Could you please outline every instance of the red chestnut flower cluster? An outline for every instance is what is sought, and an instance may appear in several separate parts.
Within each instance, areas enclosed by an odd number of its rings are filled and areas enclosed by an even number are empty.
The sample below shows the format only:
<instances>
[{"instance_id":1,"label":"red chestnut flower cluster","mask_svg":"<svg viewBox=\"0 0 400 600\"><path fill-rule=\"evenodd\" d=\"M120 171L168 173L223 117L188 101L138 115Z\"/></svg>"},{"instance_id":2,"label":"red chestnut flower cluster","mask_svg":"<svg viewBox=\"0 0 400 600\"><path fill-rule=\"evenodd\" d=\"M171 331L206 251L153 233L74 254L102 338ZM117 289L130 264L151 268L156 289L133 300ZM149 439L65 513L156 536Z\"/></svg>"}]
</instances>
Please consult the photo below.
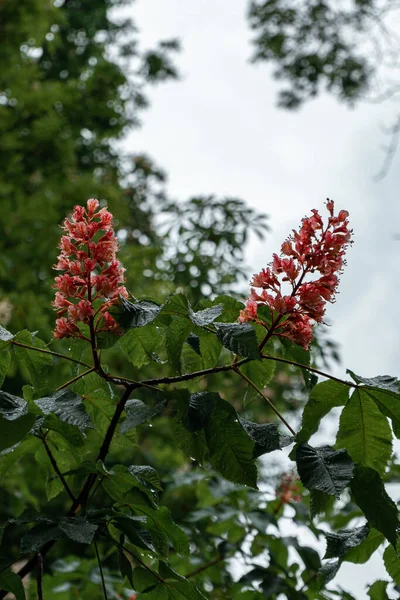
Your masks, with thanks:
<instances>
[{"instance_id":1,"label":"red chestnut flower cluster","mask_svg":"<svg viewBox=\"0 0 400 600\"><path fill-rule=\"evenodd\" d=\"M301 501L301 493L300 488L299 479L298 475L293 472L283 473L278 487L276 491L276 496L281 502L281 504L287 504L292 501L297 502Z\"/></svg>"},{"instance_id":2,"label":"red chestnut flower cluster","mask_svg":"<svg viewBox=\"0 0 400 600\"><path fill-rule=\"evenodd\" d=\"M124 271L116 257L118 243L113 230L111 213L105 208L99 210L99 202L95 199L88 199L86 208L82 206L75 206L71 218L64 221L64 233L59 246L61 253L54 268L65 273L55 278L56 295L53 305L58 314L54 335L58 339L69 337L86 338L77 324L81 323L89 325L91 336L104 331L119 333L118 324L109 313L108 309L118 302L118 296L128 297L128 293L124 286Z\"/></svg>"},{"instance_id":3,"label":"red chestnut flower cluster","mask_svg":"<svg viewBox=\"0 0 400 600\"><path fill-rule=\"evenodd\" d=\"M239 322L251 321L260 323L274 335L284 337L307 349L312 339L312 329L315 324L323 321L326 301L333 301L338 286L339 278L344 262L344 255L351 238L351 231L348 227L348 212L344 210L334 215L334 202L328 199L326 204L329 214L328 222L325 226L317 210L312 210L312 216L304 218L299 231L294 233L281 245L281 255L274 254L272 262L251 280L251 293L244 310L240 313ZM265 306L269 311L271 322L269 327L258 314L260 306Z\"/></svg>"}]
</instances>

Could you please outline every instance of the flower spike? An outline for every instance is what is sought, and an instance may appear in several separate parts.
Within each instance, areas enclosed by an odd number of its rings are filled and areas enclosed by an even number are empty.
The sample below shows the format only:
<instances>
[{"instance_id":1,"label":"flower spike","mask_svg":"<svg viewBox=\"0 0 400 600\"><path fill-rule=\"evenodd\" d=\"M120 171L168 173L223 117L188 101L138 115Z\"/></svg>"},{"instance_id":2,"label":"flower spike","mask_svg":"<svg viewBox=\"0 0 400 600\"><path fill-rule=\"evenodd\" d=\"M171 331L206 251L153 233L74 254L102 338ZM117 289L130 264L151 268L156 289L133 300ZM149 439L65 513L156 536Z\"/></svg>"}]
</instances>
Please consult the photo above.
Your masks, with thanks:
<instances>
[{"instance_id":1,"label":"flower spike","mask_svg":"<svg viewBox=\"0 0 400 600\"><path fill-rule=\"evenodd\" d=\"M112 225L112 214L105 208L99 209L98 199L89 199L86 206L75 206L70 219L65 219L63 228L64 232L59 247L61 251L54 269L65 272L55 278L56 295L53 305L58 315L53 337L60 339L67 337L84 337L77 323L90 324L95 334L104 331L120 333L119 326L107 310L118 301L118 296L129 297L125 285L124 271L116 257L118 243Z\"/></svg>"},{"instance_id":2,"label":"flower spike","mask_svg":"<svg viewBox=\"0 0 400 600\"><path fill-rule=\"evenodd\" d=\"M281 255L273 254L273 260L266 269L253 276L250 296L239 316L239 322L256 322L271 330L271 334L284 337L307 349L312 339L312 330L314 325L323 321L326 302L334 300L339 281L338 275L342 270L345 252L351 240L351 231L348 227L348 211L342 210L335 217L334 210L334 202L328 199L326 205L330 216L326 228L317 210L313 209L310 217L303 218L300 230L292 234L281 246ZM270 327L257 315L260 305L269 308L272 323ZM282 284L286 287L288 293L284 294ZM320 277L315 277L314 273L319 273Z\"/></svg>"}]
</instances>

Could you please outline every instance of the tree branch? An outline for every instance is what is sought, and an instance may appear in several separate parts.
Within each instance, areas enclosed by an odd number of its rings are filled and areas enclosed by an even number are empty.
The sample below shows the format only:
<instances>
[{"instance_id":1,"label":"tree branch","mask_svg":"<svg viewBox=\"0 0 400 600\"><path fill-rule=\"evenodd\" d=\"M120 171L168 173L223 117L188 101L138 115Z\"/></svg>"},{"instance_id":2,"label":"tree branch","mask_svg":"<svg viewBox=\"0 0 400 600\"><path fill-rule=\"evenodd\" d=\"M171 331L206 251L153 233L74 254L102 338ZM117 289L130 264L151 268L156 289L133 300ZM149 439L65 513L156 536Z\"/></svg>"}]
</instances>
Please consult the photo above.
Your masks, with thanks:
<instances>
[{"instance_id":1,"label":"tree branch","mask_svg":"<svg viewBox=\"0 0 400 600\"><path fill-rule=\"evenodd\" d=\"M44 445L47 454L49 458L55 472L60 479L65 490L73 502L77 501L71 490L68 484L60 470L53 455L42 431L40 431L40 438Z\"/></svg>"},{"instance_id":2,"label":"tree branch","mask_svg":"<svg viewBox=\"0 0 400 600\"><path fill-rule=\"evenodd\" d=\"M11 344L17 346L34 351L62 358L69 361L80 365L88 368L92 368L92 366L73 358L58 352L54 352L52 351L39 348L11 340L10 341Z\"/></svg>"}]
</instances>

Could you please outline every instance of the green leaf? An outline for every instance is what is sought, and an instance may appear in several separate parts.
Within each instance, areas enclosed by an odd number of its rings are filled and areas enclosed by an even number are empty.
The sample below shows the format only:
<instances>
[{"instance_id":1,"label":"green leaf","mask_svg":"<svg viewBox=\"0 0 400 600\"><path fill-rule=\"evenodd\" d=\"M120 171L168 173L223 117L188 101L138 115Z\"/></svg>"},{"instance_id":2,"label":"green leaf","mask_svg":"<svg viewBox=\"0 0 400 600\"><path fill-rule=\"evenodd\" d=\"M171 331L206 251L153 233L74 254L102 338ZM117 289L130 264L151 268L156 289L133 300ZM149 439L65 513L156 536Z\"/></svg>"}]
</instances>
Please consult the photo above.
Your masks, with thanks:
<instances>
[{"instance_id":1,"label":"green leaf","mask_svg":"<svg viewBox=\"0 0 400 600\"><path fill-rule=\"evenodd\" d=\"M318 589L320 589L329 583L336 575L339 569L340 565L339 561L332 561L325 564L319 569L317 577L317 583Z\"/></svg>"},{"instance_id":2,"label":"green leaf","mask_svg":"<svg viewBox=\"0 0 400 600\"><path fill-rule=\"evenodd\" d=\"M192 326L188 320L184 318L178 318L171 323L166 332L166 347L168 359L175 371L180 373L181 369L181 354L183 345L191 332Z\"/></svg>"},{"instance_id":3,"label":"green leaf","mask_svg":"<svg viewBox=\"0 0 400 600\"><path fill-rule=\"evenodd\" d=\"M302 427L296 438L297 442L306 443L314 433L318 430L321 419L335 407L342 406L347 402L348 398L349 387L332 380L327 380L316 385L310 392L309 400L304 409L302 417Z\"/></svg>"},{"instance_id":4,"label":"green leaf","mask_svg":"<svg viewBox=\"0 0 400 600\"><path fill-rule=\"evenodd\" d=\"M129 501L129 492L135 487L145 494L153 505L157 505L158 497L155 488L160 488L160 483L156 471L150 467L139 467L137 466L129 468L123 465L115 465L109 473L103 480L102 485L105 491L115 500L123 504Z\"/></svg>"},{"instance_id":5,"label":"green leaf","mask_svg":"<svg viewBox=\"0 0 400 600\"><path fill-rule=\"evenodd\" d=\"M159 579L148 570L137 566L134 570L133 576L134 582L134 588L139 592L144 592L156 587L159 583ZM161 596L159 600L163 600Z\"/></svg>"},{"instance_id":6,"label":"green leaf","mask_svg":"<svg viewBox=\"0 0 400 600\"><path fill-rule=\"evenodd\" d=\"M363 384L370 387L375 387L384 390L390 391L396 393L400 393L399 386L399 380L395 377L384 375L386 376L379 376L371 378L364 378L355 374L355 373L348 369L346 373L349 373L356 383Z\"/></svg>"},{"instance_id":7,"label":"green leaf","mask_svg":"<svg viewBox=\"0 0 400 600\"><path fill-rule=\"evenodd\" d=\"M162 341L162 337L159 332L157 327L152 323L139 328L129 329L125 335L119 339L119 345L130 361L133 365L139 368L148 363L155 358L154 353Z\"/></svg>"},{"instance_id":8,"label":"green leaf","mask_svg":"<svg viewBox=\"0 0 400 600\"><path fill-rule=\"evenodd\" d=\"M240 312L244 307L243 303L227 295L220 295L213 300L212 305L222 305L223 309L221 314L218 318L218 322L231 323L236 322L239 316Z\"/></svg>"},{"instance_id":9,"label":"green leaf","mask_svg":"<svg viewBox=\"0 0 400 600\"><path fill-rule=\"evenodd\" d=\"M379 411L374 402L363 389L355 389L341 415L336 445L340 448L345 448L355 462L374 469L383 475L392 453L392 433L386 417Z\"/></svg>"},{"instance_id":10,"label":"green leaf","mask_svg":"<svg viewBox=\"0 0 400 600\"><path fill-rule=\"evenodd\" d=\"M22 582L21 578L15 573L10 570L5 570L0 572L0 589L5 590L14 594L16 600L26 600L25 591Z\"/></svg>"},{"instance_id":11,"label":"green leaf","mask_svg":"<svg viewBox=\"0 0 400 600\"><path fill-rule=\"evenodd\" d=\"M133 587L133 578L132 565L130 561L123 551L118 547L118 556L119 566L122 578L126 577L131 586Z\"/></svg>"},{"instance_id":12,"label":"green leaf","mask_svg":"<svg viewBox=\"0 0 400 600\"><path fill-rule=\"evenodd\" d=\"M10 345L10 341L14 338L14 335L3 327L1 325L0 327L0 351L4 350L5 348L7 351Z\"/></svg>"},{"instance_id":13,"label":"green leaf","mask_svg":"<svg viewBox=\"0 0 400 600\"><path fill-rule=\"evenodd\" d=\"M7 375L11 360L11 356L9 352L1 352L0 355L0 388L3 384L6 376Z\"/></svg>"},{"instance_id":14,"label":"green leaf","mask_svg":"<svg viewBox=\"0 0 400 600\"><path fill-rule=\"evenodd\" d=\"M150 533L142 528L143 520L137 517L132 517L121 515L114 517L113 522L116 527L127 536L129 540L133 545L156 554L158 554L154 546ZM136 586L136 578L134 575L134 581Z\"/></svg>"},{"instance_id":15,"label":"green leaf","mask_svg":"<svg viewBox=\"0 0 400 600\"><path fill-rule=\"evenodd\" d=\"M320 514L326 513L332 507L334 503L334 498L330 495L318 490L314 489L310 491L310 515L312 519L316 516Z\"/></svg>"},{"instance_id":16,"label":"green leaf","mask_svg":"<svg viewBox=\"0 0 400 600\"><path fill-rule=\"evenodd\" d=\"M248 323L215 323L217 334L217 336L220 342L229 350L238 355L254 359L258 359L260 355L258 348L256 333L253 327Z\"/></svg>"},{"instance_id":17,"label":"green leaf","mask_svg":"<svg viewBox=\"0 0 400 600\"><path fill-rule=\"evenodd\" d=\"M367 538L370 528L368 523L366 525L349 530L341 530L336 533L325 533L327 543L327 547L324 559L344 556L349 550L360 545Z\"/></svg>"},{"instance_id":18,"label":"green leaf","mask_svg":"<svg viewBox=\"0 0 400 600\"><path fill-rule=\"evenodd\" d=\"M396 394L390 391L367 388L362 388L363 395L368 396L373 400L381 413L391 419L394 432L397 438L400 438L400 394Z\"/></svg>"},{"instance_id":19,"label":"green leaf","mask_svg":"<svg viewBox=\"0 0 400 600\"><path fill-rule=\"evenodd\" d=\"M267 384L271 381L275 371L276 361L264 359L261 361L251 361L241 366L239 370L245 374L258 388L262 391ZM249 384L247 388L244 400L245 406L256 397L258 396L258 392Z\"/></svg>"},{"instance_id":20,"label":"green leaf","mask_svg":"<svg viewBox=\"0 0 400 600\"><path fill-rule=\"evenodd\" d=\"M171 295L168 299L163 305L161 310L162 314L173 316L182 316L187 317L188 315L189 302L186 296L181 293Z\"/></svg>"},{"instance_id":21,"label":"green leaf","mask_svg":"<svg viewBox=\"0 0 400 600\"><path fill-rule=\"evenodd\" d=\"M200 357L202 355L200 347L200 339L198 335L192 333L191 332L185 341Z\"/></svg>"},{"instance_id":22,"label":"green leaf","mask_svg":"<svg viewBox=\"0 0 400 600\"><path fill-rule=\"evenodd\" d=\"M238 418L243 428L249 436L255 443L253 452L253 456L257 458L262 455L280 449L287 446L293 442L293 438L280 433L276 425L271 423L263 424L254 423L240 417Z\"/></svg>"},{"instance_id":23,"label":"green leaf","mask_svg":"<svg viewBox=\"0 0 400 600\"><path fill-rule=\"evenodd\" d=\"M370 587L368 591L368 595L371 600L389 600L386 589L389 582L381 580L377 580L377 581L373 583Z\"/></svg>"},{"instance_id":24,"label":"green leaf","mask_svg":"<svg viewBox=\"0 0 400 600\"><path fill-rule=\"evenodd\" d=\"M220 399L210 415L205 426L205 436L209 453L209 459L213 467L217 470L227 479L236 483L248 485L257 489L257 471L253 457L254 444L239 422L237 414L233 407L226 401Z\"/></svg>"},{"instance_id":25,"label":"green leaf","mask_svg":"<svg viewBox=\"0 0 400 600\"><path fill-rule=\"evenodd\" d=\"M216 318L222 314L223 308L222 304L215 305L209 308L204 309L194 313L189 303L188 311L188 315L192 323L200 327L203 327L210 324L214 322Z\"/></svg>"},{"instance_id":26,"label":"green leaf","mask_svg":"<svg viewBox=\"0 0 400 600\"><path fill-rule=\"evenodd\" d=\"M120 299L119 305L114 308L110 311L112 315L119 325L124 329L142 327L152 322L157 317L162 307L150 300L144 300L133 303L120 296L119 301Z\"/></svg>"},{"instance_id":27,"label":"green leaf","mask_svg":"<svg viewBox=\"0 0 400 600\"><path fill-rule=\"evenodd\" d=\"M140 400L136 399L134 400L130 400L126 403L125 408L126 418L121 425L119 429L119 434L125 433L135 427L144 423L159 414L167 405L167 399L162 400L152 407L146 405Z\"/></svg>"},{"instance_id":28,"label":"green leaf","mask_svg":"<svg viewBox=\"0 0 400 600\"><path fill-rule=\"evenodd\" d=\"M64 534L55 523L39 523L23 536L21 540L21 553L32 552L38 552L47 542L60 539Z\"/></svg>"},{"instance_id":29,"label":"green leaf","mask_svg":"<svg viewBox=\"0 0 400 600\"><path fill-rule=\"evenodd\" d=\"M355 501L361 509L372 526L382 532L389 542L396 546L398 519L398 513L396 505L386 492L382 481L378 473L373 468L357 466L354 471L354 477L351 483L351 488Z\"/></svg>"},{"instance_id":30,"label":"green leaf","mask_svg":"<svg viewBox=\"0 0 400 600\"><path fill-rule=\"evenodd\" d=\"M215 366L221 353L222 346L216 335L204 330L199 332L200 354L202 357L202 369L211 368Z\"/></svg>"},{"instance_id":31,"label":"green leaf","mask_svg":"<svg viewBox=\"0 0 400 600\"><path fill-rule=\"evenodd\" d=\"M70 425L74 425L83 431L87 428L93 428L93 425L88 414L87 413L82 398L69 390L63 390L54 393L50 396L41 398L33 402L40 408L44 415L48 415L52 413L58 417L62 421Z\"/></svg>"},{"instance_id":32,"label":"green leaf","mask_svg":"<svg viewBox=\"0 0 400 600\"><path fill-rule=\"evenodd\" d=\"M152 531L158 531L168 539L171 545L178 554L187 556L189 553L189 540L187 534L172 519L170 511L166 507L161 506L156 509L151 508L147 505L138 503L134 508L136 514L146 516L147 518L147 526L151 520L153 527Z\"/></svg>"},{"instance_id":33,"label":"green leaf","mask_svg":"<svg viewBox=\"0 0 400 600\"><path fill-rule=\"evenodd\" d=\"M191 432L197 431L204 428L210 415L214 409L219 399L219 394L212 392L199 392L191 395L187 404L186 409L181 417L181 421L187 430Z\"/></svg>"},{"instance_id":34,"label":"green leaf","mask_svg":"<svg viewBox=\"0 0 400 600\"><path fill-rule=\"evenodd\" d=\"M296 456L297 468L302 482L309 490L316 490L339 497L341 493L351 480L353 473L354 465L350 457L344 449L337 451L328 446L314 448L307 444L300 444L297 449Z\"/></svg>"},{"instance_id":35,"label":"green leaf","mask_svg":"<svg viewBox=\"0 0 400 600\"><path fill-rule=\"evenodd\" d=\"M22 440L25 436L33 427L36 418L34 414L28 413L28 408L27 404L22 398L0 391L0 451L10 448Z\"/></svg>"},{"instance_id":36,"label":"green leaf","mask_svg":"<svg viewBox=\"0 0 400 600\"><path fill-rule=\"evenodd\" d=\"M44 387L44 386L53 363L53 359L52 355L29 349L19 346L13 345L14 351L17 358L28 370L33 387ZM20 332L15 336L14 341L38 348L38 349L47 350L46 344L41 340L26 330Z\"/></svg>"},{"instance_id":37,"label":"green leaf","mask_svg":"<svg viewBox=\"0 0 400 600\"><path fill-rule=\"evenodd\" d=\"M387 572L396 584L400 586L400 558L395 548L390 544L385 550L383 557L385 566Z\"/></svg>"},{"instance_id":38,"label":"green leaf","mask_svg":"<svg viewBox=\"0 0 400 600\"><path fill-rule=\"evenodd\" d=\"M357 546L348 550L344 556L343 555L343 560L357 564L362 564L366 562L380 545L386 540L383 534L374 528L370 528L367 538L363 541Z\"/></svg>"},{"instance_id":39,"label":"green leaf","mask_svg":"<svg viewBox=\"0 0 400 600\"><path fill-rule=\"evenodd\" d=\"M71 540L83 544L91 544L91 543L98 528L98 525L90 523L83 517L62 517L58 524L59 529Z\"/></svg>"}]
</instances>

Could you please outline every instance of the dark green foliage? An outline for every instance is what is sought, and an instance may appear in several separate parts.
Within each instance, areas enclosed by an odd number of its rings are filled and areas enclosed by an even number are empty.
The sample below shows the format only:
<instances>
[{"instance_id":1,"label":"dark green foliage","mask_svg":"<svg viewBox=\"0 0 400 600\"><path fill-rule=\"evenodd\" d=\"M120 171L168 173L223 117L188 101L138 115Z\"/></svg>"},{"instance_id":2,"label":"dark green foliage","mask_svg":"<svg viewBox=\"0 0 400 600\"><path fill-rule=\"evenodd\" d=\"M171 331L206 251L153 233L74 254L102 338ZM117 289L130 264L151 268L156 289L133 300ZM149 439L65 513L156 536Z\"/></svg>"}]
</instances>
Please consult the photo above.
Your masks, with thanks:
<instances>
[{"instance_id":1,"label":"dark green foliage","mask_svg":"<svg viewBox=\"0 0 400 600\"><path fill-rule=\"evenodd\" d=\"M328 446L314 448L307 444L300 444L297 448L296 455L296 459L298 471L303 484L310 490L315 490L339 497L341 493L349 483L353 476L354 464L345 450L336 451L332 448Z\"/></svg>"},{"instance_id":2,"label":"dark green foliage","mask_svg":"<svg viewBox=\"0 0 400 600\"><path fill-rule=\"evenodd\" d=\"M399 522L397 508L393 501L388 495L380 478L378 473L371 468L356 466L354 473L354 477L351 483L351 489L354 496L355 500L372 526L382 532L388 541L396 547L397 531Z\"/></svg>"},{"instance_id":3,"label":"dark green foliage","mask_svg":"<svg viewBox=\"0 0 400 600\"><path fill-rule=\"evenodd\" d=\"M255 32L253 62L270 61L275 65L274 75L277 79L282 80L288 85L279 92L279 105L285 108L296 109L305 101L326 90L343 101L352 104L367 91L375 70L379 65L374 56L363 52L359 49L363 42L370 41L373 18L381 20L381 16L377 14L377 3L373 0L352 3L348 6L329 1L313 0L307 3L287 2L283 0L252 0L249 12L250 27ZM381 49L383 45L377 32L376 41Z\"/></svg>"},{"instance_id":4,"label":"dark green foliage","mask_svg":"<svg viewBox=\"0 0 400 600\"><path fill-rule=\"evenodd\" d=\"M360 545L368 536L370 529L369 524L350 530L342 530L335 533L326 533L325 535L327 543L327 549L324 558L342 557L350 550Z\"/></svg>"}]
</instances>

